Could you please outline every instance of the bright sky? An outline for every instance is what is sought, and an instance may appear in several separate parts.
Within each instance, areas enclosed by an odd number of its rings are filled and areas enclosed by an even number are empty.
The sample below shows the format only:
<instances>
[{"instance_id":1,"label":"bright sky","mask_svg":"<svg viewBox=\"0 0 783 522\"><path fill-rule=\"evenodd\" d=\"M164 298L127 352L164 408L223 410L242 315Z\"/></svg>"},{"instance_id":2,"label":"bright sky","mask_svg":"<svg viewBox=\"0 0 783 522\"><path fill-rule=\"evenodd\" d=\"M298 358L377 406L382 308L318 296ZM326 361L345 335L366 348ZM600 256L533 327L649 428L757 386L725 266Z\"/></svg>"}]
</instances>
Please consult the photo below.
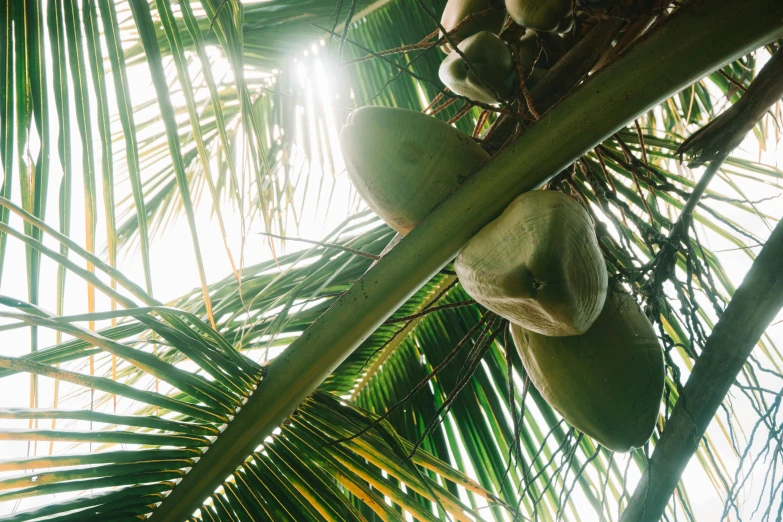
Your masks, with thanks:
<instances>
[{"instance_id":1,"label":"bright sky","mask_svg":"<svg viewBox=\"0 0 783 522\"><path fill-rule=\"evenodd\" d=\"M358 202L351 199L351 188L343 167L336 138L338 130L336 122L331 121L330 136L335 166L311 167L308 192L298 191L294 200L300 225L296 233L293 213L288 211L288 235L319 240L356 210ZM150 254L155 298L165 302L178 298L199 286L197 267L187 221L183 218L169 225L163 233L153 237ZM223 215L230 248L235 259L242 259L246 267L272 257L268 241L257 233L265 231L259 219L246 223L244 246L242 240L242 213L233 205L223 204ZM209 282L215 282L231 274L231 268L212 209L210 194L205 190L196 217L205 270ZM321 62L313 57L320 47L317 42L296 60L298 75L311 101L300 111L313 110L313 103L323 102L330 103L334 98L328 73ZM11 238L8 243L0 294L28 301L24 244ZM73 186L72 239L84 246L83 188L80 167L82 161L81 148L77 140L79 135L74 118L72 162L74 166ZM0 407L30 407L30 380L28 375L18 375L0 380ZM155 94L146 65L129 68L130 91L134 105L153 99ZM72 273L67 276L65 315L87 312L87 284ZM40 307L53 312L56 308L56 264L44 257L42 262ZM20 356L30 351L29 328L0 332L0 355ZM33 449L26 442L1 440L0 445L0 461L35 453L41 455L49 452L49 443L40 443ZM119 258L118 270L143 287L144 274L139 251L135 249ZM88 395L68 400L69 392L75 389L61 383L59 408L89 408ZM54 395L53 380L39 377L40 407L51 407ZM102 192L98 189L98 251L105 249ZM13 502L0 504L0 514L50 501L45 497L26 500L20 507ZM47 211L48 221L56 227L58 211L57 191L50 189ZM55 344L55 332L41 329L39 333L39 348ZM118 177L116 202L131 192L126 177ZM52 187L58 187L62 175L56 155L52 155ZM306 245L289 242L283 245L278 241L275 248L278 254L303 249ZM56 443L53 451L83 452L89 450L84 446L75 449L70 443ZM27 421L0 420L0 428L28 428ZM98 292L96 296L96 310L110 310L110 300ZM12 215L9 223L16 230L22 230L22 221ZM59 244L47 237L43 242L56 251ZM71 429L89 429L89 423L74 423ZM36 156L38 143L30 145L32 158ZM217 78L229 73L227 69L214 71ZM14 187L14 200L18 202L19 184ZM52 133L57 134L56 119L52 118ZM113 132L122 131L115 117ZM111 325L105 322L97 325L98 329ZM317 190L322 176L323 184L321 191ZM111 96L113 113L117 113ZM299 128L300 132L314 130ZM125 164L122 158L116 165Z\"/></svg>"}]
</instances>

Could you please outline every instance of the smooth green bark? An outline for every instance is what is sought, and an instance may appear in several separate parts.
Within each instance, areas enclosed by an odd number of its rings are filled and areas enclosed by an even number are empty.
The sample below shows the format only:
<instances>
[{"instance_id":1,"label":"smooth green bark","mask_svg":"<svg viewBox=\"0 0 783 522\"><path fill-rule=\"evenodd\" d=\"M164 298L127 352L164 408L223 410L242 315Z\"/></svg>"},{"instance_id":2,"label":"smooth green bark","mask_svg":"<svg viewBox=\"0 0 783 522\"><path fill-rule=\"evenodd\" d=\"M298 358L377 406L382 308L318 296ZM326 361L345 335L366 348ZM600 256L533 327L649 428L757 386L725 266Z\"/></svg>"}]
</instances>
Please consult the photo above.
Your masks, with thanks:
<instances>
[{"instance_id":1,"label":"smooth green bark","mask_svg":"<svg viewBox=\"0 0 783 522\"><path fill-rule=\"evenodd\" d=\"M717 68L783 35L783 3L778 0L694 0L558 105L465 184L387 254L267 368L269 372L248 402L208 451L151 516L152 521L180 522L190 516L202 503L283 420L348 356L351 352L420 287L450 261L476 232L500 214L518 194L538 187L632 119Z\"/></svg>"}]
</instances>

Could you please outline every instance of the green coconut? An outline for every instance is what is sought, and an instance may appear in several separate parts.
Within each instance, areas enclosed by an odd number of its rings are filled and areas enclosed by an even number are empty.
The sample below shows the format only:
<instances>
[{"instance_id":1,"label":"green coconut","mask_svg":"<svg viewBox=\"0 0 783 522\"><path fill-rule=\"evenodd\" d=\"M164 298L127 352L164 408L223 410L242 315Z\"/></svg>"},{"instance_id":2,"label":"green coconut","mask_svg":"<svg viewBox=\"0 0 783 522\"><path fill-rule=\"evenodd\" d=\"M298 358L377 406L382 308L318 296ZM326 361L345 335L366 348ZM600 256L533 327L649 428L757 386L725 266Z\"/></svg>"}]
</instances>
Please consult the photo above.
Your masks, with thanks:
<instances>
[{"instance_id":1,"label":"green coconut","mask_svg":"<svg viewBox=\"0 0 783 522\"><path fill-rule=\"evenodd\" d=\"M516 198L499 217L474 236L456 259L455 270L465 291L488 309L529 330L548 336L570 336L585 333L601 312L606 295L607 272L589 215L572 197L556 191L530 191Z\"/></svg>"},{"instance_id":2,"label":"green coconut","mask_svg":"<svg viewBox=\"0 0 783 522\"><path fill-rule=\"evenodd\" d=\"M355 188L371 209L393 228L405 235L429 214L432 209L454 192L489 156L473 139L444 122L416 111L389 107L367 106L352 112L340 134L340 145L349 176Z\"/></svg>"},{"instance_id":3,"label":"green coconut","mask_svg":"<svg viewBox=\"0 0 783 522\"><path fill-rule=\"evenodd\" d=\"M523 36L521 36L517 43L517 52L519 59L521 69L526 72L529 72L534 65L541 65L536 62L539 54L539 44L538 40L539 34L532 30L527 30ZM546 58L542 52L542 59Z\"/></svg>"},{"instance_id":4,"label":"green coconut","mask_svg":"<svg viewBox=\"0 0 783 522\"><path fill-rule=\"evenodd\" d=\"M573 15L569 15L560 22L557 27L553 32L558 33L566 33L572 30L574 26L575 20Z\"/></svg>"},{"instance_id":5,"label":"green coconut","mask_svg":"<svg viewBox=\"0 0 783 522\"><path fill-rule=\"evenodd\" d=\"M547 32L538 32L528 29L522 37L518 40L517 46L520 63L527 72L531 65L535 64L536 70L545 70L550 68L556 63L570 50L572 46L566 36L557 33Z\"/></svg>"},{"instance_id":6,"label":"green coconut","mask_svg":"<svg viewBox=\"0 0 783 522\"><path fill-rule=\"evenodd\" d=\"M662 351L652 325L631 296L617 291L610 291L603 310L593 325L584 335L563 337L547 337L512 324L511 332L522 362L533 384L548 403L561 414L566 421L602 445L614 451L623 452L644 445L653 433L660 407L665 373Z\"/></svg>"},{"instance_id":7,"label":"green coconut","mask_svg":"<svg viewBox=\"0 0 783 522\"><path fill-rule=\"evenodd\" d=\"M450 53L440 65L439 74L440 80L454 92L476 101L493 104L510 98L515 90L517 78L514 60L511 52L502 40L492 32L482 31L462 41L458 47L470 63L470 68L463 57L455 52Z\"/></svg>"},{"instance_id":8,"label":"green coconut","mask_svg":"<svg viewBox=\"0 0 783 522\"><path fill-rule=\"evenodd\" d=\"M518 89L518 76L512 53L503 41L492 32L480 32L459 43L458 48L469 59L473 72L468 68L463 57L456 53L450 53L440 66L439 75L442 82L454 92L474 100L486 103L496 103L510 99ZM531 89L539 79L544 76L546 68L550 67L561 54L560 50L562 46L561 37L529 30L517 42L516 47L521 69L527 74L526 86ZM538 38L543 38L545 48L549 51L540 53ZM480 82L474 71L482 78Z\"/></svg>"},{"instance_id":9,"label":"green coconut","mask_svg":"<svg viewBox=\"0 0 783 522\"><path fill-rule=\"evenodd\" d=\"M506 11L502 8L503 0L448 0L442 14L440 23L446 31L450 32L466 17L483 11L489 8L496 8L492 11L475 17L461 27L457 32L450 36L453 41L458 42L482 31L488 31L498 34L503 27L506 17ZM441 45L442 50L449 53L452 49L449 43L445 40Z\"/></svg>"},{"instance_id":10,"label":"green coconut","mask_svg":"<svg viewBox=\"0 0 783 522\"><path fill-rule=\"evenodd\" d=\"M543 31L550 32L554 31L563 32L564 20L571 16L572 6L571 0L505 0L506 8L510 17L518 24L537 31Z\"/></svg>"}]
</instances>

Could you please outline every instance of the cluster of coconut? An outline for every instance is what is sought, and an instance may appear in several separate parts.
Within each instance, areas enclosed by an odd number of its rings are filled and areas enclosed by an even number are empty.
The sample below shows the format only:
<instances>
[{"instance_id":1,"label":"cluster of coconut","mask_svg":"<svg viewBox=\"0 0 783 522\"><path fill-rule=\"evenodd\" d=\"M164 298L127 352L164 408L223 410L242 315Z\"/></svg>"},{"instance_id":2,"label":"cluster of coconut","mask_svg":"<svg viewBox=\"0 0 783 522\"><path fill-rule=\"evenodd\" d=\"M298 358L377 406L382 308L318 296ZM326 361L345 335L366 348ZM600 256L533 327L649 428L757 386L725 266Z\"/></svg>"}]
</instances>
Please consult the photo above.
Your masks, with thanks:
<instances>
[{"instance_id":1,"label":"cluster of coconut","mask_svg":"<svg viewBox=\"0 0 783 522\"><path fill-rule=\"evenodd\" d=\"M441 25L450 35L440 46L448 54L438 72L442 82L454 92L475 101L492 104L510 99L517 90L519 84L518 71L522 71L527 86L532 88L556 55L564 50L565 40L558 35L571 29L573 20L571 0L505 0L505 9L502 0L448 0L441 19ZM508 45L498 36L505 24L507 15L516 23L526 28L526 32L516 41ZM548 52L539 53L539 39ZM451 42L457 42L457 53L452 49ZM515 64L512 48L516 52L517 60Z\"/></svg>"},{"instance_id":2,"label":"cluster of coconut","mask_svg":"<svg viewBox=\"0 0 783 522\"><path fill-rule=\"evenodd\" d=\"M496 219L474 236L456 259L455 269L465 291L485 307L510 321L513 340L529 377L541 394L570 424L609 449L621 452L644 445L652 434L658 415L664 382L663 355L653 327L632 296L617 289L609 289L606 267L589 214L575 199L561 192L538 190L522 194Z\"/></svg>"},{"instance_id":3,"label":"cluster of coconut","mask_svg":"<svg viewBox=\"0 0 783 522\"><path fill-rule=\"evenodd\" d=\"M538 190L519 195L500 216L474 236L455 260L455 270L464 289L480 304L511 322L512 337L529 377L541 394L569 423L612 451L624 451L644 445L651 435L658 417L664 380L663 356L654 328L631 295L609 288L606 267L589 213L573 198L561 192ZM353 111L339 138L350 179L363 199L383 220L402 235L407 234L490 158L477 142L446 123L417 111L371 106ZM513 20L541 31L557 30L569 24L571 0L506 0L506 9ZM505 21L505 11L502 16L477 18L476 27L468 24L458 30L476 30L458 45L467 54L473 42L496 42L480 46L493 61L509 49L495 34ZM490 91L501 92L501 81L485 92L467 75L459 83L456 53L452 52L441 67L441 78L455 78L449 88L476 99ZM448 31L469 14L485 10L488 0L449 0L441 23ZM485 49L496 48L495 55Z\"/></svg>"}]
</instances>

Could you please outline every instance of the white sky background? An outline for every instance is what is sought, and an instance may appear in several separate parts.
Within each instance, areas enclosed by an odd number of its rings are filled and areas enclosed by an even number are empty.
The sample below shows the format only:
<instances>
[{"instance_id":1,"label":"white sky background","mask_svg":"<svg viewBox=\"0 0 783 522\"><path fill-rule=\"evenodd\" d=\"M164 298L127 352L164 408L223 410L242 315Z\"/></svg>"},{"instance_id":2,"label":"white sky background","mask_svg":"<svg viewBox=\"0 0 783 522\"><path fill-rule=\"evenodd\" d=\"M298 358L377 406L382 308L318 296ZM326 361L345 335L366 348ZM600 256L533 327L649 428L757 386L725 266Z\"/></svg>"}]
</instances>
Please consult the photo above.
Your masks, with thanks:
<instances>
[{"instance_id":1,"label":"white sky background","mask_svg":"<svg viewBox=\"0 0 783 522\"><path fill-rule=\"evenodd\" d=\"M296 232L292 211L288 211L288 235L319 240L357 210L358 200L351 195L351 187L343 167L338 144L336 123L332 122L332 155L335 159L334 171L312 168L308 193L298 192L294 201L301 226ZM197 265L187 220L182 217L151 238L150 258L154 297L165 303L199 288ZM273 258L268 239L257 233L265 231L263 222L245 220L246 234L244 245L242 239L242 215L234 205L222 204L222 211L230 248L236 261L247 266ZM231 275L231 268L212 209L212 200L205 186L200 204L196 205L196 219L205 271L210 284ZM73 171L71 237L78 244L85 245L81 146L71 98L72 126L71 130ZM28 301L28 295L24 244L9 237L0 294ZM296 61L300 80L307 88L308 98L315 101L334 98L326 70L319 60L305 60L324 43L317 42ZM30 406L30 377L20 374L0 380L0 408ZM146 63L128 69L129 88L134 107L156 97ZM65 315L87 312L87 284L75 274L69 273L66 280ZM52 312L56 310L56 287L57 265L42 255L40 307ZM20 356L30 352L29 328L0 332L0 355ZM144 273L140 254L137 247L129 252L120 252L117 268L130 279L144 287ZM47 210L47 221L57 228L58 205L57 192L62 174L55 149L51 156L52 171ZM0 441L0 460L34 454L26 441ZM102 192L99 179L97 207L97 252L104 253L106 239ZM78 388L60 383L60 408L90 408L87 395L80 395L77 401L68 399L68 392ZM126 172L119 176L118 169L125 160L115 160L116 202L131 193ZM52 379L39 378L40 408L52 407L54 392ZM308 248L305 243L275 241L276 255ZM54 331L39 329L39 349L56 344ZM121 132L114 97L109 95L113 134ZM55 443L54 451L83 452L89 449L85 444L75 449L71 443ZM110 310L110 299L96 291L96 310ZM28 428L28 422L0 419L0 428ZM29 508L51 498L25 500L20 509ZM10 225L16 230L23 230L22 220L11 214ZM36 444L36 455L49 453L49 442ZM15 502L0 503L0 515L15 509ZM69 429L90 429L88 422L69 423ZM59 243L45 236L44 244L59 252ZM13 199L18 202L20 185L14 176ZM100 149L96 130L95 163L100 166ZM112 76L106 75L107 91L113 93ZM30 156L37 157L38 143L30 144ZM56 117L52 114L52 135L57 136ZM97 329L110 326L108 321L96 323ZM317 190L321 175L325 179L321 193ZM71 253L70 258L83 266L80 259ZM38 425L43 430L51 427L48 422ZM226 75L230 74L227 64L222 64ZM218 66L215 76L219 79L222 74ZM199 94L203 97L208 95L204 87ZM96 374L101 375L102 369L96 366ZM64 426L68 421L60 421L57 426ZM96 117L94 99L92 117ZM115 154L120 145L115 140ZM213 177L218 170L212 165ZM122 414L122 404L116 411Z\"/></svg>"},{"instance_id":2,"label":"white sky background","mask_svg":"<svg viewBox=\"0 0 783 522\"><path fill-rule=\"evenodd\" d=\"M180 219L152 240L151 260L155 297L164 302L174 299L198 287L198 274L186 219ZM314 178L323 175L328 185L321 192L321 202L314 201L316 178L310 181L311 188L298 232L288 234L310 239L319 239L336 226L355 209L348 180L342 168L336 136L332 136L333 155L336 161L335 172L311 172ZM224 250L217 223L212 214L209 194L206 190L196 216L202 247L202 254L209 283L228 276L231 269ZM243 252L240 213L230 205L223 205L223 214L232 252L237 259L242 252L246 266L272 257L265 238L256 234L264 229L258 220L249 225ZM683 477L698 521L718 520L723 505L698 464L692 461ZM10 237L0 293L27 301L27 284L24 246ZM301 60L301 79L308 84L309 95L315 100L332 99L330 74L318 60ZM29 376L20 375L0 380L0 407L29 407ZM766 151L760 152L754 138L748 138L736 155L777 167L783 165L783 145L774 141L776 134L769 124L770 136ZM87 312L86 284L74 274L68 274L65 314ZM42 265L40 306L50 311L55 311L56 264L43 257ZM0 355L21 356L29 351L29 333L27 329L0 332ZM134 105L156 96L145 66L136 66L129 73ZM735 285L739 285L751 262L745 252L733 250L719 253L719 257ZM81 149L74 117L72 162L74 167L73 187L74 201L79 202L82 192ZM59 161L54 150L50 160L54 171L50 184L47 221L56 225ZM143 284L143 273L138 251L120 257L118 269L138 283ZM732 473L737 460L721 433L712 426L710 433L720 455ZM720 210L765 238L769 232L760 228L760 223L728 205L720 205ZM0 441L0 461L28 454L28 443ZM81 205L73 204L72 237L79 244L84 244L84 217ZM747 183L747 199L754 200L770 197L783 190ZM729 249L734 246L701 228L701 237L707 247L717 250ZM750 517L757 496L749 493L761 487L761 478L753 477L748 488L750 501L743 520L760 520L760 516ZM783 213L783 199L774 199L759 204L759 209L777 218ZM51 407L53 392L51 380L41 378L40 407ZM98 242L100 251L106 245L100 186L98 192ZM756 413L743 406L739 397L735 405L737 415L754 422ZM783 323L769 328L769 335L783 347ZM53 332L40 330L40 347L51 346L55 340ZM722 180L716 178L711 187L722 193L733 194L732 189ZM0 420L0 428L27 428L27 422ZM110 302L98 292L96 310L109 310ZM0 504L0 515L14 509L13 503ZM591 521L592 511L589 507L581 513L583 522ZM48 453L49 443L38 443L38 455ZM117 200L129 190L125 181L118 188ZM22 229L22 222L12 215L11 224L17 231ZM289 251L299 250L303 245L289 243L285 248ZM72 401L67 407L90 407L82 402ZM15 175L14 199L18 202L19 186ZM56 250L59 244L47 238L44 243ZM326 201L330 196L332 182L336 182L329 206ZM68 448L69 444L57 443L55 450ZM68 387L62 386L60 392L62 397L67 396ZM113 92L111 76L107 76L109 92ZM43 499L23 503L25 507L30 507ZM114 130L120 130L116 120Z\"/></svg>"}]
</instances>

